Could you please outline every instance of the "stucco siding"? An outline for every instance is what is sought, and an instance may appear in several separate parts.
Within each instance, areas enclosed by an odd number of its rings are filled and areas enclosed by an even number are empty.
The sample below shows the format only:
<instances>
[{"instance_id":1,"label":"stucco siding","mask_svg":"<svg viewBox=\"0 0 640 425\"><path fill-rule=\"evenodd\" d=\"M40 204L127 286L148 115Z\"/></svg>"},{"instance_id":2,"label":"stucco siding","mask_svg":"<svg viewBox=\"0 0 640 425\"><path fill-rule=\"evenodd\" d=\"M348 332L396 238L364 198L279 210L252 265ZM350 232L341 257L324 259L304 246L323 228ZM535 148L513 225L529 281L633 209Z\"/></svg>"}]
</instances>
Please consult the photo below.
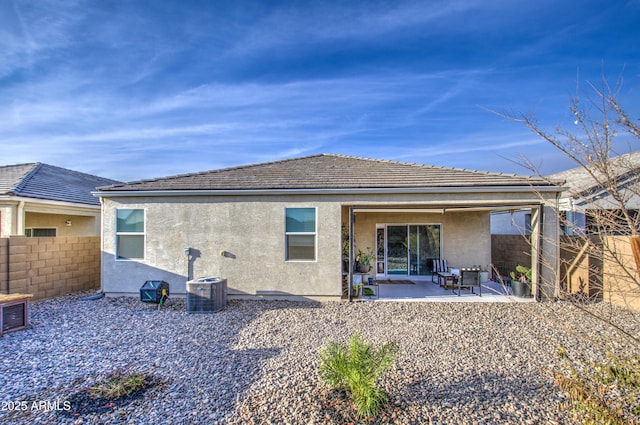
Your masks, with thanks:
<instances>
[{"instance_id":1,"label":"stucco siding","mask_svg":"<svg viewBox=\"0 0 640 425\"><path fill-rule=\"evenodd\" d=\"M467 267L475 265L485 266L489 265L491 257L490 215L487 210L478 212L415 213L357 213L355 225L355 243L356 251L359 249L363 250L367 247L376 248L375 234L376 224L441 224L442 252L441 258L446 259L452 267Z\"/></svg>"},{"instance_id":2,"label":"stucco siding","mask_svg":"<svg viewBox=\"0 0 640 425\"><path fill-rule=\"evenodd\" d=\"M184 294L186 281L190 278L206 276L222 276L228 279L229 296L305 297L316 299L339 298L341 294L341 224L340 207L338 203L293 199L249 200L207 197L176 202L161 198L143 199L105 200L104 209L103 271L103 290L108 293L135 293L146 280L165 280L170 284L172 294ZM287 207L317 207L317 261L285 261L285 211ZM146 243L144 260L115 260L115 212L116 208L140 208L145 210L145 235ZM191 249L191 262L184 251L185 247Z\"/></svg>"},{"instance_id":3,"label":"stucco siding","mask_svg":"<svg viewBox=\"0 0 640 425\"><path fill-rule=\"evenodd\" d=\"M0 236L25 235L25 228L57 228L56 236L100 236L100 229L101 211L99 207L91 206L81 206L41 202L29 202L7 201L0 204ZM67 220L71 220L71 226L66 225Z\"/></svg>"},{"instance_id":4,"label":"stucco siding","mask_svg":"<svg viewBox=\"0 0 640 425\"><path fill-rule=\"evenodd\" d=\"M10 205L0 205L0 237L6 237L14 234L13 230L16 226L15 221L16 218L15 215L16 206Z\"/></svg>"},{"instance_id":5,"label":"stucco siding","mask_svg":"<svg viewBox=\"0 0 640 425\"><path fill-rule=\"evenodd\" d=\"M67 236L99 236L99 213L96 213L96 217L54 214L34 213L27 212L25 215L25 228L55 228L57 231L56 235L60 237ZM66 223L68 219L72 225L68 226Z\"/></svg>"}]
</instances>

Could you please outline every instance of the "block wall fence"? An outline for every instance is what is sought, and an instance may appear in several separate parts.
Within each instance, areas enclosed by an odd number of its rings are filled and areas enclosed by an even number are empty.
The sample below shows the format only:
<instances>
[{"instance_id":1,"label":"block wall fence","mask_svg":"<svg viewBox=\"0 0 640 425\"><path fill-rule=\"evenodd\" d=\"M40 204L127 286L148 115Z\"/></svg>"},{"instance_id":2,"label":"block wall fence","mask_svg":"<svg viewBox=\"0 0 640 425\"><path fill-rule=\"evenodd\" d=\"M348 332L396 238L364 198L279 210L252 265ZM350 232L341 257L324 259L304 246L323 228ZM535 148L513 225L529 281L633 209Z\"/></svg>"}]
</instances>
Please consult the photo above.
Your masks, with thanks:
<instances>
[{"instance_id":1,"label":"block wall fence","mask_svg":"<svg viewBox=\"0 0 640 425\"><path fill-rule=\"evenodd\" d=\"M19 293L34 294L32 300L46 299L70 293L100 288L100 237L43 237L29 238L22 236L11 236L4 238L0 238L0 293L8 294Z\"/></svg>"},{"instance_id":2,"label":"block wall fence","mask_svg":"<svg viewBox=\"0 0 640 425\"><path fill-rule=\"evenodd\" d=\"M576 237L564 236L560 238L560 255L559 284L563 294L586 294L591 300L598 299L631 310L640 312L640 288L637 283L640 280L628 236L608 236L606 242L616 259L615 262L611 255L604 255L604 260L602 253L594 257L584 253L576 252ZM492 262L504 276L518 264L529 266L531 262L529 253L530 247L527 239L519 235L492 235ZM593 239L596 246L601 243Z\"/></svg>"}]
</instances>

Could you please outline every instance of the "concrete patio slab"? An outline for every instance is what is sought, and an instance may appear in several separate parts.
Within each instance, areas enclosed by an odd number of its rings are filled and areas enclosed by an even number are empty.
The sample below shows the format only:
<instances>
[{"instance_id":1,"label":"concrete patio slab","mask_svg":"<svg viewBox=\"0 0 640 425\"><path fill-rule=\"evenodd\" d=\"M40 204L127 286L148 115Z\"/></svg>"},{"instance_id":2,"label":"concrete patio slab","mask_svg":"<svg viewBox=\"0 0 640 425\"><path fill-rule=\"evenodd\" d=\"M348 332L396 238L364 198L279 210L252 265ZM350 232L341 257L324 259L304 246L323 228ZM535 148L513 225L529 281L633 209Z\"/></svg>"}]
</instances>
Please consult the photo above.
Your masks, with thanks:
<instances>
[{"instance_id":1,"label":"concrete patio slab","mask_svg":"<svg viewBox=\"0 0 640 425\"><path fill-rule=\"evenodd\" d=\"M469 290L463 289L460 296L450 288L444 288L428 280L415 280L413 284L395 283L391 284L382 282L378 284L379 297L373 297L366 296L358 298L359 300L370 301L403 301L426 302L480 302L484 303L491 302L534 302L534 298L521 298L510 295L510 288L504 287L497 282L490 281L483 284L482 289L482 296L479 297L477 287L474 294Z\"/></svg>"}]
</instances>

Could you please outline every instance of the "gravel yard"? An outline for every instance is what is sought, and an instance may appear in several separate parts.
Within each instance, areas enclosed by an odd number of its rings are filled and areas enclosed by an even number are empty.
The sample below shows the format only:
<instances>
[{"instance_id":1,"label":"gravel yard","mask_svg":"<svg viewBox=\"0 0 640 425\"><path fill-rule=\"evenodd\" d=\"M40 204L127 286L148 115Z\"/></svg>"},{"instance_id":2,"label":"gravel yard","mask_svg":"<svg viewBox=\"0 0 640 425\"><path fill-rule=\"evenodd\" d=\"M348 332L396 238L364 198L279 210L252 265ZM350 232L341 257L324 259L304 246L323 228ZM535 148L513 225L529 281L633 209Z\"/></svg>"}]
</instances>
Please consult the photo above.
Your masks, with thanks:
<instances>
[{"instance_id":1,"label":"gravel yard","mask_svg":"<svg viewBox=\"0 0 640 425\"><path fill-rule=\"evenodd\" d=\"M332 423L465 424L571 424L570 416L557 407L563 396L555 389L548 370L560 364L556 351L559 344L595 360L604 354L595 348L592 339L578 339L577 333L620 341L609 329L567 303L434 303L388 302L328 303L269 301L231 301L223 312L205 315L187 315L184 300L172 298L159 310L134 298L106 298L84 302L85 293L32 303L30 329L0 336L0 423L151 424L328 424ZM329 340L345 341L357 330L376 346L392 338L401 346L394 368L380 379L380 386L389 393L390 402L374 420L357 421L351 402L342 393L328 389L318 377L319 352ZM143 392L110 406L81 406L88 385L101 375L120 367L153 374L155 384ZM629 315L630 331L640 335L639 316L616 310L613 315Z\"/></svg>"}]
</instances>

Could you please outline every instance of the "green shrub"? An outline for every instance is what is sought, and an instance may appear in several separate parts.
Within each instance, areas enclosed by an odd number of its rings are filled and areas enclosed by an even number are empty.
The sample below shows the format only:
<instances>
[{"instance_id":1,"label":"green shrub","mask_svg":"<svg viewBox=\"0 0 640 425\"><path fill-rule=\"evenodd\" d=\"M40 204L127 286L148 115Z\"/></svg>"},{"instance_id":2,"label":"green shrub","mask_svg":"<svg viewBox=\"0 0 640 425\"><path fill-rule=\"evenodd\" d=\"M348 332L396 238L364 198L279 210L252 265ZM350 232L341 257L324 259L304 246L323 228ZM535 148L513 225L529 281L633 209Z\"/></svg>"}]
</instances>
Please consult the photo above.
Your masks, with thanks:
<instances>
[{"instance_id":1,"label":"green shrub","mask_svg":"<svg viewBox=\"0 0 640 425\"><path fill-rule=\"evenodd\" d=\"M370 288L363 288L363 295L366 296L375 296L375 292Z\"/></svg>"},{"instance_id":2,"label":"green shrub","mask_svg":"<svg viewBox=\"0 0 640 425\"><path fill-rule=\"evenodd\" d=\"M357 413L361 417L369 417L377 415L380 408L387 400L387 395L382 389L376 386L376 382L380 375L392 366L398 347L395 342L387 342L376 351L371 344L364 341L358 332L350 338L348 345L344 345L331 341L326 348L320 352L320 377L333 388L343 389L350 393L356 406Z\"/></svg>"}]
</instances>

